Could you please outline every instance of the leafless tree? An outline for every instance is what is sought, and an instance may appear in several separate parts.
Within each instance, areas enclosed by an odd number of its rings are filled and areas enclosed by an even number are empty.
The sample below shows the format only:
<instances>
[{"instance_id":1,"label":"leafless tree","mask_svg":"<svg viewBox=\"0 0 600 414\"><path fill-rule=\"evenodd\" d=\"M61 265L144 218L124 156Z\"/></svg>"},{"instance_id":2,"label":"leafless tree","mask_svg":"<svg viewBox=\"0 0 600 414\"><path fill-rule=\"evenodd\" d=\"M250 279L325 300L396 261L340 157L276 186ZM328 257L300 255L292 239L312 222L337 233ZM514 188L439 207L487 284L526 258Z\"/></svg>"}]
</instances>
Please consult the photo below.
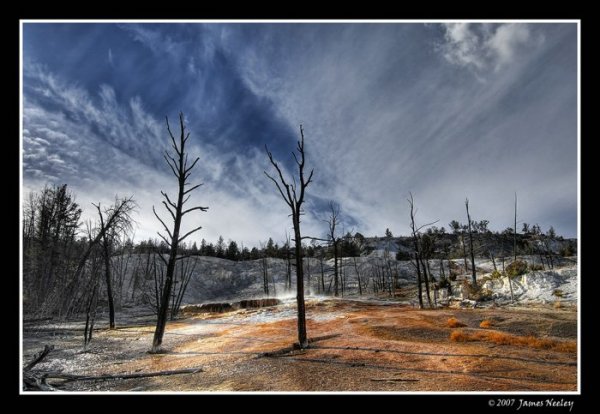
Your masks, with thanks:
<instances>
[{"instance_id":1,"label":"leafless tree","mask_svg":"<svg viewBox=\"0 0 600 414\"><path fill-rule=\"evenodd\" d=\"M424 228L434 224L439 220L419 226L416 225L415 220L416 210L412 193L409 193L409 197L407 200L410 206L411 232L413 240L413 247L415 251L415 265L417 272L418 298L420 308L423 308L422 291L422 275L425 282L427 298L429 307L432 307L432 303L429 289L429 285L427 275L427 269L424 263L421 250L422 250L420 232Z\"/></svg>"},{"instance_id":2,"label":"leafless tree","mask_svg":"<svg viewBox=\"0 0 600 414\"><path fill-rule=\"evenodd\" d=\"M301 140L297 142L297 146L296 150L298 154L292 152L296 164L298 168L298 183L294 175L292 182L288 183L284 177L280 167L266 145L265 147L269 160L277 172L279 181L274 178L265 171L265 175L275 184L279 193L291 210L294 232L297 284L298 337L300 348L305 348L309 345L306 333L303 266L302 255L302 239L300 225L300 216L303 215L302 205L305 197L305 190L311 182L314 170L311 170L307 179L304 174L305 161L304 138L304 133L301 124L300 129Z\"/></svg>"},{"instance_id":3,"label":"leafless tree","mask_svg":"<svg viewBox=\"0 0 600 414\"><path fill-rule=\"evenodd\" d=\"M88 259L96 246L99 246L112 231L119 232L126 232L131 229L133 221L131 214L136 210L137 206L132 196L123 198L115 197L115 204L101 211L100 205L92 204L98 209L100 220L95 232L95 236L92 236L92 232L89 233L89 240L87 248L82 256L71 280L66 290L66 294L64 298L62 310L64 314L69 314L73 308L73 304L75 297L74 293L80 281L81 276L84 271ZM105 275L107 275L107 290L110 283L110 268ZM112 324L114 328L114 306L113 311ZM108 269L111 266L106 266L106 258L105 265Z\"/></svg>"},{"instance_id":4,"label":"leafless tree","mask_svg":"<svg viewBox=\"0 0 600 414\"><path fill-rule=\"evenodd\" d=\"M176 261L185 257L183 256L178 257L179 244L189 236L202 228L201 226L195 228L181 236L180 231L182 219L185 215L197 210L203 212L207 211L209 207L196 206L184 209L184 206L189 199L191 192L203 184L197 184L188 188L189 184L188 180L194 167L200 158L198 157L189 165L185 145L189 138L189 134L186 130L183 113L179 113L180 133L179 142L177 142L169 126L168 117L166 118L167 130L170 137L173 150L175 154L171 155L170 151L165 151L164 158L177 180L178 188L177 198L175 202L171 201L166 192L160 191L164 198L162 202L173 221L172 231L156 212L153 205L153 213L162 225L167 235L158 232L159 237L165 242L169 249L168 259L164 258L162 254L158 256L165 264L167 268L158 312L156 329L154 334L151 352L158 352L161 346L166 325L169 304L174 276Z\"/></svg>"},{"instance_id":5,"label":"leafless tree","mask_svg":"<svg viewBox=\"0 0 600 414\"><path fill-rule=\"evenodd\" d=\"M328 241L333 249L334 267L334 296L338 297L339 293L339 278L338 255L338 250L339 238L336 232L336 228L339 223L339 219L340 209L338 204L330 200L329 207L330 213L328 219L323 220L328 223Z\"/></svg>"},{"instance_id":6,"label":"leafless tree","mask_svg":"<svg viewBox=\"0 0 600 414\"><path fill-rule=\"evenodd\" d=\"M86 320L84 330L84 352L92 340L95 321L97 312L98 292L100 277L98 273L101 269L100 258L101 255L97 254L92 255L89 284L86 290L92 290L87 300L86 309ZM89 229L91 232L91 225Z\"/></svg>"},{"instance_id":7,"label":"leafless tree","mask_svg":"<svg viewBox=\"0 0 600 414\"><path fill-rule=\"evenodd\" d=\"M117 197L113 206L106 208L102 211L100 204L92 204L96 207L99 217L102 248L102 253L104 261L105 279L107 290L107 296L109 308L109 325L110 329L115 329L115 311L113 290L111 272L111 248L119 234L127 234L132 228L132 219L130 215L135 207L132 197L120 200ZM106 227L110 220L110 229Z\"/></svg>"},{"instance_id":8,"label":"leafless tree","mask_svg":"<svg viewBox=\"0 0 600 414\"><path fill-rule=\"evenodd\" d=\"M517 225L517 195L515 191L514 213L514 220L513 243L513 250L514 260L516 263L517 257L516 243ZM511 301L514 302L514 297L511 279L510 275L507 275L508 282L511 296ZM504 263L503 265L503 272L504 270Z\"/></svg>"},{"instance_id":9,"label":"leafless tree","mask_svg":"<svg viewBox=\"0 0 600 414\"><path fill-rule=\"evenodd\" d=\"M263 279L263 291L266 296L269 296L269 276L268 271L269 269L267 255L264 243L260 242L261 254L260 263L261 263Z\"/></svg>"},{"instance_id":10,"label":"leafless tree","mask_svg":"<svg viewBox=\"0 0 600 414\"><path fill-rule=\"evenodd\" d=\"M470 252L472 271L472 282L474 287L478 286L477 285L476 278L476 272L474 254L473 239L472 224L469 212L469 202L468 197L465 201L466 210L467 214L468 222L469 242L470 246Z\"/></svg>"}]
</instances>

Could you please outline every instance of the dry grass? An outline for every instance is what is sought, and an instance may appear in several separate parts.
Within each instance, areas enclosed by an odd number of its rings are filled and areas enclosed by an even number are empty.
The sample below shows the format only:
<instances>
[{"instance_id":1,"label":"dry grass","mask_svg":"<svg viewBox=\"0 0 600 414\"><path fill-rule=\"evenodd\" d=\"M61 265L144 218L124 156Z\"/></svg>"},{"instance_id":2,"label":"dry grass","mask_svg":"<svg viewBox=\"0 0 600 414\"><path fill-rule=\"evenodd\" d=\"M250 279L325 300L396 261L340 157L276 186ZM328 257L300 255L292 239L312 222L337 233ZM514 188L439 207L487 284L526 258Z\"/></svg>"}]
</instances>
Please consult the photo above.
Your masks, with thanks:
<instances>
[{"instance_id":1,"label":"dry grass","mask_svg":"<svg viewBox=\"0 0 600 414\"><path fill-rule=\"evenodd\" d=\"M478 341L491 342L500 345L509 345L522 346L531 348L551 350L560 352L575 353L577 349L576 341L561 341L539 338L532 336L521 336L513 335L497 331L484 331L466 332L463 330L454 330L450 336L450 340L456 342L469 342Z\"/></svg>"},{"instance_id":2,"label":"dry grass","mask_svg":"<svg viewBox=\"0 0 600 414\"><path fill-rule=\"evenodd\" d=\"M463 327L467 326L467 325L459 321L454 317L452 317L448 319L447 323L448 327L452 328L456 328Z\"/></svg>"},{"instance_id":3,"label":"dry grass","mask_svg":"<svg viewBox=\"0 0 600 414\"><path fill-rule=\"evenodd\" d=\"M482 328L486 329L491 328L492 324L492 322L490 320L486 319L481 322L479 326Z\"/></svg>"}]
</instances>

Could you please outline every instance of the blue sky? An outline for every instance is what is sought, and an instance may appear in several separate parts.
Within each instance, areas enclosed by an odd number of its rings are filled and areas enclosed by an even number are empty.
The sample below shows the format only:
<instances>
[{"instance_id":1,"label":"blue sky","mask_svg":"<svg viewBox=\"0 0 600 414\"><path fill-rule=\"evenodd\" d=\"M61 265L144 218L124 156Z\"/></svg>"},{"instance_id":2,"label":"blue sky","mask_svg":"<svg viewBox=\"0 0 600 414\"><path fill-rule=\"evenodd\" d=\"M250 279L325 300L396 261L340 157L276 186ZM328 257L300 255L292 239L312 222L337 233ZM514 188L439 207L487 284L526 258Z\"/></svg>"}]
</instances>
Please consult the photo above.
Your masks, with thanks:
<instances>
[{"instance_id":1,"label":"blue sky","mask_svg":"<svg viewBox=\"0 0 600 414\"><path fill-rule=\"evenodd\" d=\"M161 155L168 144L165 115L175 124L178 112L183 110L191 133L189 152L201 158L191 180L205 183L192 197L192 202L209 207L209 212L187 215L183 227L204 226L194 240L215 241L219 235L254 246L270 237L280 241L291 226L288 209L262 171L270 167L263 148L266 143L287 169L292 167L290 151L295 147L299 124L304 124L308 167L315 169L314 182L308 189L303 233L316 236L324 235L327 202L333 200L340 204L344 230L382 236L388 226L394 234L408 234L409 219L406 198L411 191L418 205L418 222L465 220L464 199L468 196L473 219L488 219L493 230L511 226L514 191L519 195L519 219L572 237L576 236L577 208L577 26L573 24L507 23L285 24L201 24L71 24L24 23L23 32L23 190L37 190L47 183L68 183L91 218L93 202L109 203L116 195L133 195L140 205L136 238L155 237L160 225L152 214L152 205L160 206L160 189L175 193L175 181Z\"/></svg>"}]
</instances>

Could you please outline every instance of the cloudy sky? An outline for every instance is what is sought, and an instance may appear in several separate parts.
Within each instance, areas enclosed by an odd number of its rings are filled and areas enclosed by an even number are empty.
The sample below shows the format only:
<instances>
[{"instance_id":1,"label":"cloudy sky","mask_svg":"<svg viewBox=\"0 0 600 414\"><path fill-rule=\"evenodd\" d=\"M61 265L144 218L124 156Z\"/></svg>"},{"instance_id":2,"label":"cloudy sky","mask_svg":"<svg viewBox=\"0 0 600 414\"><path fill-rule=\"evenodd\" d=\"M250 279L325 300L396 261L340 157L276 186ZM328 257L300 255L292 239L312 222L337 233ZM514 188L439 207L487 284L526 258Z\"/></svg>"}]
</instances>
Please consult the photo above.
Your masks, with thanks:
<instances>
[{"instance_id":1,"label":"cloudy sky","mask_svg":"<svg viewBox=\"0 0 600 414\"><path fill-rule=\"evenodd\" d=\"M179 111L183 111L190 131L190 154L201 157L191 181L204 183L190 201L210 208L208 212L187 215L183 227L204 226L194 240L215 241L219 235L254 246L271 236L279 242L291 225L288 209L262 171L270 168L264 149L266 143L290 173L292 166L291 152L299 135L299 124L304 125L308 168L315 168L314 181L308 189L303 233L321 237L329 199L340 203L344 230L382 236L388 226L394 234L407 234L409 218L406 198L411 191L416 199L419 222L465 220L464 199L469 198L473 219L488 219L493 230L511 225L514 191L519 195L519 219L546 228L552 225L565 236L575 237L577 217L577 26L573 24L478 24L474 23L318 24L231 24L58 24L24 23L23 28L23 191L38 190L47 183L67 183L88 215L93 213L91 202L109 203L116 195L133 195L139 205L137 238L155 237L160 223L152 216L152 205L160 206L160 189L175 193L175 180L161 155L168 146L165 115L175 124Z\"/></svg>"}]
</instances>

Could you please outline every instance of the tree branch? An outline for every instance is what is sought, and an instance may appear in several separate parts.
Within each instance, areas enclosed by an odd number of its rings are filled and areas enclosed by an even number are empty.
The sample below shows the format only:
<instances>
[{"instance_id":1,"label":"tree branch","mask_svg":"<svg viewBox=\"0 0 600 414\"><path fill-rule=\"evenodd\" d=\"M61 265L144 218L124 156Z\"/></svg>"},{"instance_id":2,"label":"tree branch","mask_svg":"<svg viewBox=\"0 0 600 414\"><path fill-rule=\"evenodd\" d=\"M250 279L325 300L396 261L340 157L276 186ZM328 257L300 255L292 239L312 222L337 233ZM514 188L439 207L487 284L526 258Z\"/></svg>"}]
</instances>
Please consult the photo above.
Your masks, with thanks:
<instances>
[{"instance_id":1,"label":"tree branch","mask_svg":"<svg viewBox=\"0 0 600 414\"><path fill-rule=\"evenodd\" d=\"M181 154L176 144L175 138L174 137L171 131L168 119L168 117L166 117L166 121L167 127L168 132L172 141L172 145L176 152L179 157Z\"/></svg>"},{"instance_id":2,"label":"tree branch","mask_svg":"<svg viewBox=\"0 0 600 414\"><path fill-rule=\"evenodd\" d=\"M182 216L192 211L196 210L200 210L204 212L206 212L208 209L208 207L197 206L186 210L182 212Z\"/></svg>"},{"instance_id":3,"label":"tree branch","mask_svg":"<svg viewBox=\"0 0 600 414\"><path fill-rule=\"evenodd\" d=\"M281 182L284 186L286 189L287 197L288 195L287 200L289 201L288 205L292 206L294 200L291 195L289 187L283 176L282 172L278 164L273 158L272 153L269 151L267 146L265 144L265 148L271 163L276 169L278 173ZM272 180L273 178L269 176Z\"/></svg>"},{"instance_id":4,"label":"tree branch","mask_svg":"<svg viewBox=\"0 0 600 414\"><path fill-rule=\"evenodd\" d=\"M171 206L176 209L177 207L170 199L166 193L161 190L161 193L166 199Z\"/></svg>"},{"instance_id":5,"label":"tree branch","mask_svg":"<svg viewBox=\"0 0 600 414\"><path fill-rule=\"evenodd\" d=\"M191 188L185 191L184 191L183 195L185 195L189 193L199 187L203 185L203 183L199 183L201 184L198 184Z\"/></svg>"},{"instance_id":6,"label":"tree branch","mask_svg":"<svg viewBox=\"0 0 600 414\"><path fill-rule=\"evenodd\" d=\"M172 234L166 225L156 212L154 206L153 207L153 212L156 217L161 223L171 239L172 241L173 237Z\"/></svg>"},{"instance_id":7,"label":"tree branch","mask_svg":"<svg viewBox=\"0 0 600 414\"><path fill-rule=\"evenodd\" d=\"M264 170L264 174L275 183L276 186L280 193L280 194L288 206L290 206L291 209L292 207L292 205L288 199L284 194L278 182L271 176L265 171Z\"/></svg>"},{"instance_id":8,"label":"tree branch","mask_svg":"<svg viewBox=\"0 0 600 414\"><path fill-rule=\"evenodd\" d=\"M199 157L196 158L196 159L189 168L186 168L185 172L187 173L192 170L198 161L199 159ZM187 165L187 160L186 163Z\"/></svg>"},{"instance_id":9,"label":"tree branch","mask_svg":"<svg viewBox=\"0 0 600 414\"><path fill-rule=\"evenodd\" d=\"M168 165L171 169L174 175L178 178L179 178L179 176L176 171L176 167L175 167L172 165L167 157L167 153L166 152L163 156Z\"/></svg>"},{"instance_id":10,"label":"tree branch","mask_svg":"<svg viewBox=\"0 0 600 414\"><path fill-rule=\"evenodd\" d=\"M158 236L162 238L163 242L164 240L165 242L169 247L171 246L171 242L166 239L161 233L157 231Z\"/></svg>"},{"instance_id":11,"label":"tree branch","mask_svg":"<svg viewBox=\"0 0 600 414\"><path fill-rule=\"evenodd\" d=\"M203 227L200 226L196 228L185 234L183 237L179 238L178 243L179 243L189 236L190 235L199 230Z\"/></svg>"},{"instance_id":12,"label":"tree branch","mask_svg":"<svg viewBox=\"0 0 600 414\"><path fill-rule=\"evenodd\" d=\"M167 210L171 215L174 221L175 219L175 215L165 201L162 201L162 202L166 208Z\"/></svg>"}]
</instances>

